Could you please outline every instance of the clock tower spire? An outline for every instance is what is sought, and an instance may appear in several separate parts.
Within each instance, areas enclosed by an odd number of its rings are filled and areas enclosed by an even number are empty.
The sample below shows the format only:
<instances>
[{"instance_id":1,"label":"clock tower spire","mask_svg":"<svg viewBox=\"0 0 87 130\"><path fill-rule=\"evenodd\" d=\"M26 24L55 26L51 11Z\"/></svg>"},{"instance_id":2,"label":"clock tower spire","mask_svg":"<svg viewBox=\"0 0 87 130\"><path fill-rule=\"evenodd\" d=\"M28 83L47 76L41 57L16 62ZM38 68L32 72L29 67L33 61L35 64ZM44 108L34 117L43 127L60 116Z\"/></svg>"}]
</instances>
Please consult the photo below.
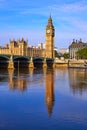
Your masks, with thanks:
<instances>
[{"instance_id":1,"label":"clock tower spire","mask_svg":"<svg viewBox=\"0 0 87 130\"><path fill-rule=\"evenodd\" d=\"M53 24L51 14L48 20L48 22L46 28L46 41L45 45L46 53L46 58L54 58L54 42L55 30Z\"/></svg>"}]
</instances>

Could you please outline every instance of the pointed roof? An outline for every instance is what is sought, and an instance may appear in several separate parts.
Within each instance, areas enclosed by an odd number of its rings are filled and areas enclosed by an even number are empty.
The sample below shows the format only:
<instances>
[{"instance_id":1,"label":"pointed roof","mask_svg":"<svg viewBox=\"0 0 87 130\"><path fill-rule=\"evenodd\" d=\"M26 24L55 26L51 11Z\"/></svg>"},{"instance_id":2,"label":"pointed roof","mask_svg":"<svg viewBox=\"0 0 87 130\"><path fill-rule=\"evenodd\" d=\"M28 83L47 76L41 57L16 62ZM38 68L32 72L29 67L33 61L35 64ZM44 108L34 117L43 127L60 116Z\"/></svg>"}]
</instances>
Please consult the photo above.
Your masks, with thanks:
<instances>
[{"instance_id":1,"label":"pointed roof","mask_svg":"<svg viewBox=\"0 0 87 130\"><path fill-rule=\"evenodd\" d=\"M50 13L49 21L50 19L52 22L52 18Z\"/></svg>"},{"instance_id":2,"label":"pointed roof","mask_svg":"<svg viewBox=\"0 0 87 130\"><path fill-rule=\"evenodd\" d=\"M51 14L50 15L50 16L48 20L48 26L53 26Z\"/></svg>"}]
</instances>

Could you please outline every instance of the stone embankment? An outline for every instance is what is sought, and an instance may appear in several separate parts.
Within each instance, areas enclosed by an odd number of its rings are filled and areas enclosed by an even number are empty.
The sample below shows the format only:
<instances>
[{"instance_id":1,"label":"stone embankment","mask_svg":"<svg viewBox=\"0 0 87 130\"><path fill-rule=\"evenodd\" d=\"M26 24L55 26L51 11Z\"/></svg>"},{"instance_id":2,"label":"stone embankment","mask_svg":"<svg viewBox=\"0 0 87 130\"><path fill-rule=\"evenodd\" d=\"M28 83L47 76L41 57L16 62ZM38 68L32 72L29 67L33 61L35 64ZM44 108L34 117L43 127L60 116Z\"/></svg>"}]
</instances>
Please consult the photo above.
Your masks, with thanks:
<instances>
[{"instance_id":1,"label":"stone embankment","mask_svg":"<svg viewBox=\"0 0 87 130\"><path fill-rule=\"evenodd\" d=\"M84 67L84 64L87 63L87 61L85 59L83 60L69 59L56 59L55 62L56 67L62 66L67 67Z\"/></svg>"}]
</instances>

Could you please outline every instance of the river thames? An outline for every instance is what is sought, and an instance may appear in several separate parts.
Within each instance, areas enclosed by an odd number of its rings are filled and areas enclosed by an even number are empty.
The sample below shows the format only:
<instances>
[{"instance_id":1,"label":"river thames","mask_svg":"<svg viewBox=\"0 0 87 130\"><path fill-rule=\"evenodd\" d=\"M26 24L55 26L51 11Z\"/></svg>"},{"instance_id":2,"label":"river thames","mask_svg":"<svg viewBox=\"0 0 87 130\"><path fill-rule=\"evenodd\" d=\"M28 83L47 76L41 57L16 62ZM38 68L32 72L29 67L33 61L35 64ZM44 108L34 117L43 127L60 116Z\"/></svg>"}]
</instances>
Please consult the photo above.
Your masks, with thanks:
<instances>
[{"instance_id":1,"label":"river thames","mask_svg":"<svg viewBox=\"0 0 87 130\"><path fill-rule=\"evenodd\" d=\"M72 69L64 68L60 67L62 68L50 69L40 69L20 70L19 71L13 70L0 70L0 130L53 130L87 130L87 70L85 69Z\"/></svg>"}]
</instances>

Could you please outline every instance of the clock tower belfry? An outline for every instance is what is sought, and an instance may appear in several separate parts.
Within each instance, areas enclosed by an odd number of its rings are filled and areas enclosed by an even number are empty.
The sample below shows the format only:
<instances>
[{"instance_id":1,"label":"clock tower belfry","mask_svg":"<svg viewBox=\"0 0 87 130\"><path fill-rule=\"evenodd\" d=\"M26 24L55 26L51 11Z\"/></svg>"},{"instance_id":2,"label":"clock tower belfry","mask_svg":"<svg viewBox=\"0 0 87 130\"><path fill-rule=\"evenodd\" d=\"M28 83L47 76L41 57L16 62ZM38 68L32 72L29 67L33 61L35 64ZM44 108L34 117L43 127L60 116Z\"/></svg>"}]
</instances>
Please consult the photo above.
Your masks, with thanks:
<instances>
[{"instance_id":1,"label":"clock tower belfry","mask_svg":"<svg viewBox=\"0 0 87 130\"><path fill-rule=\"evenodd\" d=\"M48 58L54 58L54 42L55 30L53 25L51 15L48 20L48 23L46 27L46 38L45 49L46 53L45 51L46 55L45 53L47 59Z\"/></svg>"}]
</instances>

